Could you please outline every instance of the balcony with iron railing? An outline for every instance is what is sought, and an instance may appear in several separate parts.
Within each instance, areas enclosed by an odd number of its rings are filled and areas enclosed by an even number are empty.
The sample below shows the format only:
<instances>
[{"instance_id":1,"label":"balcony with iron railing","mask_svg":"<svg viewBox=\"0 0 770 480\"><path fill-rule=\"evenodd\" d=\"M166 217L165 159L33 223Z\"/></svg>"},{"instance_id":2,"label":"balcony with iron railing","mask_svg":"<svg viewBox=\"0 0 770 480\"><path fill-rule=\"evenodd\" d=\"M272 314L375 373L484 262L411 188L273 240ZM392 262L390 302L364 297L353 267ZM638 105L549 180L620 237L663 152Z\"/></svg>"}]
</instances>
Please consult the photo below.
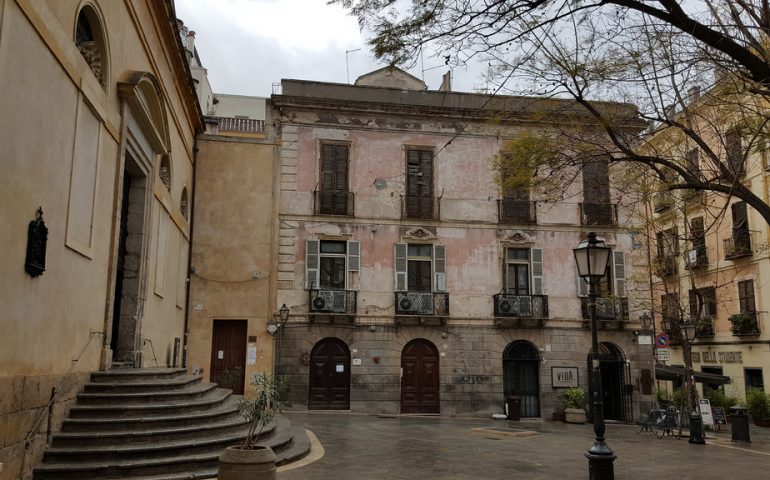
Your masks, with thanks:
<instances>
[{"instance_id":1,"label":"balcony with iron railing","mask_svg":"<svg viewBox=\"0 0 770 480\"><path fill-rule=\"evenodd\" d=\"M444 323L449 315L449 294L445 292L423 292L403 291L401 292L395 292L395 312L397 319L397 323L403 323L404 319L412 318L417 319L419 323L427 323L428 320L436 320L440 323Z\"/></svg>"},{"instance_id":2,"label":"balcony with iron railing","mask_svg":"<svg viewBox=\"0 0 770 480\"><path fill-rule=\"evenodd\" d=\"M317 215L354 216L354 193L349 191L333 191L318 190L314 192L314 213Z\"/></svg>"},{"instance_id":3,"label":"balcony with iron railing","mask_svg":"<svg viewBox=\"0 0 770 480\"><path fill-rule=\"evenodd\" d=\"M495 321L495 325L499 327L506 326L529 326L527 321L532 320L537 322L539 326L543 325L545 320L549 319L548 302L548 296L544 295L518 295L502 293L493 296L493 300Z\"/></svg>"},{"instance_id":4,"label":"balcony with iron railing","mask_svg":"<svg viewBox=\"0 0 770 480\"><path fill-rule=\"evenodd\" d=\"M708 259L707 250L705 245L701 245L685 252L685 269L692 270L707 268L709 263Z\"/></svg>"},{"instance_id":5,"label":"balcony with iron railing","mask_svg":"<svg viewBox=\"0 0 770 480\"><path fill-rule=\"evenodd\" d=\"M670 255L659 256L655 258L654 265L654 270L656 275L660 277L664 277L676 274L678 270L677 267L677 257L672 254L668 254Z\"/></svg>"},{"instance_id":6,"label":"balcony with iron railing","mask_svg":"<svg viewBox=\"0 0 770 480\"><path fill-rule=\"evenodd\" d=\"M498 216L500 224L524 225L537 224L537 219L536 208L537 202L528 200L498 199Z\"/></svg>"},{"instance_id":7,"label":"balcony with iron railing","mask_svg":"<svg viewBox=\"0 0 770 480\"><path fill-rule=\"evenodd\" d=\"M618 224L618 220L617 205L609 203L579 203L580 216L581 220L581 225L600 225L613 226Z\"/></svg>"},{"instance_id":8,"label":"balcony with iron railing","mask_svg":"<svg viewBox=\"0 0 770 480\"><path fill-rule=\"evenodd\" d=\"M428 220L440 218L440 198L421 196L401 195L402 210L401 215L401 219L426 219Z\"/></svg>"},{"instance_id":9,"label":"balcony with iron railing","mask_svg":"<svg viewBox=\"0 0 770 480\"><path fill-rule=\"evenodd\" d=\"M350 322L354 321L357 307L357 292L353 290L315 289L309 289L309 318L311 322L323 318L327 319L331 322L334 322L335 318L341 317Z\"/></svg>"},{"instance_id":10,"label":"balcony with iron railing","mask_svg":"<svg viewBox=\"0 0 770 480\"><path fill-rule=\"evenodd\" d=\"M734 230L731 237L723 239L723 243L726 260L733 260L753 255L752 244L754 233L746 230Z\"/></svg>"},{"instance_id":11,"label":"balcony with iron railing","mask_svg":"<svg viewBox=\"0 0 770 480\"><path fill-rule=\"evenodd\" d=\"M611 297L598 297L596 300L596 319L603 322L628 322L629 318L629 304L627 298ZM583 320L590 321L589 302L589 297L581 297L581 307Z\"/></svg>"},{"instance_id":12,"label":"balcony with iron railing","mask_svg":"<svg viewBox=\"0 0 770 480\"><path fill-rule=\"evenodd\" d=\"M734 336L756 336L760 335L760 330L758 312L742 312L730 316L729 320L731 324L731 331Z\"/></svg>"}]
</instances>

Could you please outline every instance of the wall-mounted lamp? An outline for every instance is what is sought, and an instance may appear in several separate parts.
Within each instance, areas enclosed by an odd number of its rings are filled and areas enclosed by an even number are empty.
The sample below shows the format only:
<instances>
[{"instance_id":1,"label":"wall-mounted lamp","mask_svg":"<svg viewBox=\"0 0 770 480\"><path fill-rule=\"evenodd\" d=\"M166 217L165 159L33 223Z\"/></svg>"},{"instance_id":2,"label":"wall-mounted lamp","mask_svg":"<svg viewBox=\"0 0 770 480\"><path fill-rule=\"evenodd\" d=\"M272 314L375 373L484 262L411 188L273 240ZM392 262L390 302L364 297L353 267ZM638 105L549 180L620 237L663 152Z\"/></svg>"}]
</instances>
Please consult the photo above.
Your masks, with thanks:
<instances>
[{"instance_id":1,"label":"wall-mounted lamp","mask_svg":"<svg viewBox=\"0 0 770 480\"><path fill-rule=\"evenodd\" d=\"M652 330L653 322L653 318L648 312L644 312L639 318L642 328L645 331L650 331Z\"/></svg>"},{"instance_id":2,"label":"wall-mounted lamp","mask_svg":"<svg viewBox=\"0 0 770 480\"><path fill-rule=\"evenodd\" d=\"M289 313L290 311L286 304L284 303L279 310L279 315L281 323L286 323L289 317Z\"/></svg>"}]
</instances>

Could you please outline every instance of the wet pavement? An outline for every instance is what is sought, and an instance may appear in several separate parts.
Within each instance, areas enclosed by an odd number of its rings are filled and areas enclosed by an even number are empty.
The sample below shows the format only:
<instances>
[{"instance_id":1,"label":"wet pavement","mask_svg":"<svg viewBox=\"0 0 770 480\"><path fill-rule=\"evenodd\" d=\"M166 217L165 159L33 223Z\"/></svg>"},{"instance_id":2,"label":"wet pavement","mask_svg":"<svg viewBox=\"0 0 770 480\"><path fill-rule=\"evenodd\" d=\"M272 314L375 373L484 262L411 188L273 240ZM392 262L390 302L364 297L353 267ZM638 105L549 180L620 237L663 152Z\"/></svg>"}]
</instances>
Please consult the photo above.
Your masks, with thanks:
<instances>
[{"instance_id":1,"label":"wet pavement","mask_svg":"<svg viewBox=\"0 0 770 480\"><path fill-rule=\"evenodd\" d=\"M459 418L399 416L393 417L345 413L287 412L293 424L303 425L317 436L325 452L318 461L277 474L280 480L466 479L588 479L587 460L583 455L593 442L593 425L574 425L557 422L529 421L514 422ZM751 425L752 444L732 444L729 428L719 433L708 432L707 445L691 445L686 438L657 438L651 433L637 434L635 426L609 423L606 435L608 444L616 452L615 473L616 479L693 479L770 478L770 430Z\"/></svg>"}]
</instances>

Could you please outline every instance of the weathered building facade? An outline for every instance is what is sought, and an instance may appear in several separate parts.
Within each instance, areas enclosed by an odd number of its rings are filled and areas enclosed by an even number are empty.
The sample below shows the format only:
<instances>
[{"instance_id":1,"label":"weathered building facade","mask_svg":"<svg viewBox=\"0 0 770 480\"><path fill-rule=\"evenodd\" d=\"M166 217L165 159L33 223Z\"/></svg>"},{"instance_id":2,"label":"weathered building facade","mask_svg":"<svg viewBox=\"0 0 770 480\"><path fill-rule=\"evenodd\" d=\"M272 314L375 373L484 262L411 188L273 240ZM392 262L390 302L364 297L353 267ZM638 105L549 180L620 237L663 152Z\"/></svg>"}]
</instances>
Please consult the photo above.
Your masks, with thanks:
<instances>
[{"instance_id":1,"label":"weathered building facade","mask_svg":"<svg viewBox=\"0 0 770 480\"><path fill-rule=\"evenodd\" d=\"M354 86L291 80L282 82L282 94L272 96L272 108L280 129L278 268L276 311L283 303L291 310L287 322L279 322L276 337L276 372L289 378L289 398L297 408L338 409L367 412L478 415L502 412L508 395L521 399L520 415L549 419L562 410L559 393L570 384L587 388L590 338L586 320L586 286L576 275L572 249L593 229L613 247L612 261L602 285L599 307L607 419L631 420L640 400L652 398L650 370L641 381L639 353L632 336L641 310L630 292L647 299L645 287L636 277L646 271L644 255L627 230L629 215L617 206L617 191L609 186L614 174L604 162L585 169L582 180L571 183L562 196L517 192L499 193L492 160L503 153L505 142L530 128L563 128L565 124L591 123L587 116L564 101L427 91L423 82L396 69L382 69L383 87L376 72Z\"/></svg>"},{"instance_id":2,"label":"weathered building facade","mask_svg":"<svg viewBox=\"0 0 770 480\"><path fill-rule=\"evenodd\" d=\"M181 44L171 1L5 1L0 1L0 142L4 150L0 164L7 185L0 193L0 261L4 267L0 280L1 324L5 333L0 349L0 458L2 479L29 478L51 432L57 430L90 372L108 368L113 361L139 366L180 365L185 326L185 298L195 133L203 126Z\"/></svg>"}]
</instances>

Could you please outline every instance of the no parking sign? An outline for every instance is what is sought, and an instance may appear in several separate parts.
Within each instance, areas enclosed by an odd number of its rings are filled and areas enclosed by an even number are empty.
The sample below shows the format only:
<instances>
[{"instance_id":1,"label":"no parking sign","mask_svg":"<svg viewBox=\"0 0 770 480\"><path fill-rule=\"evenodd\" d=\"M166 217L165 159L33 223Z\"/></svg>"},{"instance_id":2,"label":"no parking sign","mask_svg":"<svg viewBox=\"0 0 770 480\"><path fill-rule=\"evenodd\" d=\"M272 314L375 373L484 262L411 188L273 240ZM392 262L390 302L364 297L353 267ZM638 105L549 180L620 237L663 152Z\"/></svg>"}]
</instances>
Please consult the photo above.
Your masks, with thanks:
<instances>
[{"instance_id":1,"label":"no parking sign","mask_svg":"<svg viewBox=\"0 0 770 480\"><path fill-rule=\"evenodd\" d=\"M668 334L664 333L661 333L656 336L656 346L659 348L665 348L669 346L670 340Z\"/></svg>"}]
</instances>

